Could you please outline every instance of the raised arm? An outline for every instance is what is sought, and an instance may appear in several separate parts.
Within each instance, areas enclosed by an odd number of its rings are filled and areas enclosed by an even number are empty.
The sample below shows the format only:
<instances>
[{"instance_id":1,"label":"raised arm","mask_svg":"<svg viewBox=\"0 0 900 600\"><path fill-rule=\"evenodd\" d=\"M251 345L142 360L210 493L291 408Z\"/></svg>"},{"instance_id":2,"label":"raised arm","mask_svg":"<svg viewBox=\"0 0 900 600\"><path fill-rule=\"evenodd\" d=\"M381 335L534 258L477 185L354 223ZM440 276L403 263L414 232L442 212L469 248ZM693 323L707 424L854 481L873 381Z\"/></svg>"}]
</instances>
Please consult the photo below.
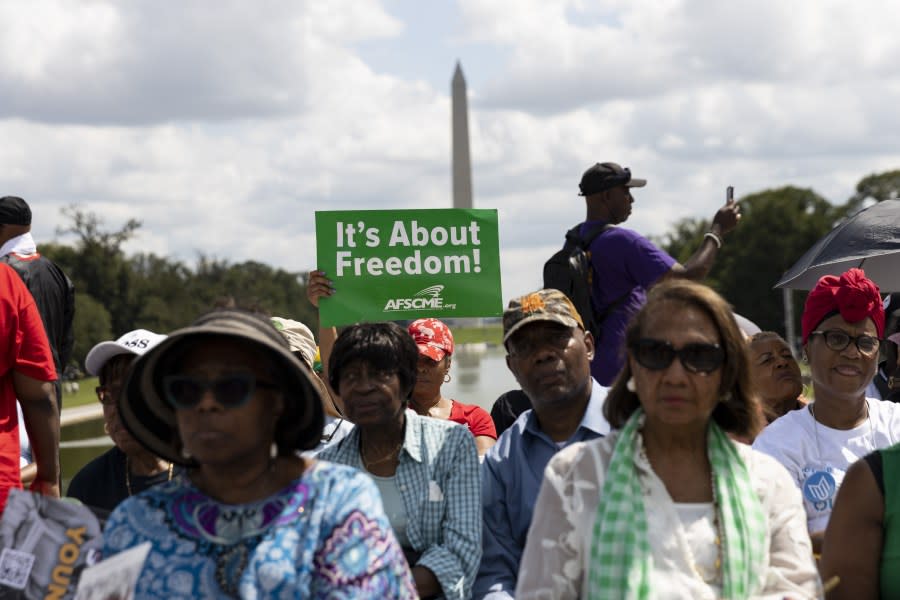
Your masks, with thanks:
<instances>
[{"instance_id":1,"label":"raised arm","mask_svg":"<svg viewBox=\"0 0 900 600\"><path fill-rule=\"evenodd\" d=\"M328 279L323 271L319 270L309 271L307 283L307 297L311 305L318 309L320 297L329 297L335 293L332 281ZM330 356L337 336L337 332L335 327L323 327L320 323L319 332L319 346L324 378L327 383L328 379L328 360Z\"/></svg>"},{"instance_id":2,"label":"raised arm","mask_svg":"<svg viewBox=\"0 0 900 600\"><path fill-rule=\"evenodd\" d=\"M707 276L713 264L725 236L735 228L740 217L740 205L734 200L730 198L717 212L713 219L709 232L703 239L700 246L688 260L683 265L676 263L665 277L679 277L694 280L702 280Z\"/></svg>"}]
</instances>

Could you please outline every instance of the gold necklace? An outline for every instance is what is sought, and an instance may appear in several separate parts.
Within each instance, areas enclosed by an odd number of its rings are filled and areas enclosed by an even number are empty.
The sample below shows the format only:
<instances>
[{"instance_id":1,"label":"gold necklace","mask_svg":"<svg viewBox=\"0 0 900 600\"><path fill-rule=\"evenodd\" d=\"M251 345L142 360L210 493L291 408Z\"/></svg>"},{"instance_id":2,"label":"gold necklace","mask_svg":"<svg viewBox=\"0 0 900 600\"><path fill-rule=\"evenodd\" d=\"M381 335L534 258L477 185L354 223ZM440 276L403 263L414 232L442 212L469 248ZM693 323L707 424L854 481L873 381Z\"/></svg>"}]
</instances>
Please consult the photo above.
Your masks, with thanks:
<instances>
[{"instance_id":1,"label":"gold necklace","mask_svg":"<svg viewBox=\"0 0 900 600\"><path fill-rule=\"evenodd\" d=\"M383 463L394 457L402 449L403 440L401 439L397 446L391 450L388 454L377 460L373 461L368 461L365 456L364 445L361 445L360 455L363 463L366 469L369 470L371 466Z\"/></svg>"},{"instance_id":2,"label":"gold necklace","mask_svg":"<svg viewBox=\"0 0 900 600\"><path fill-rule=\"evenodd\" d=\"M126 454L125 467L125 479L127 492L129 497L133 495L131 483L130 472L130 459ZM174 467L174 463L169 462L167 472L168 470L167 481L171 481L173 477Z\"/></svg>"}]
</instances>

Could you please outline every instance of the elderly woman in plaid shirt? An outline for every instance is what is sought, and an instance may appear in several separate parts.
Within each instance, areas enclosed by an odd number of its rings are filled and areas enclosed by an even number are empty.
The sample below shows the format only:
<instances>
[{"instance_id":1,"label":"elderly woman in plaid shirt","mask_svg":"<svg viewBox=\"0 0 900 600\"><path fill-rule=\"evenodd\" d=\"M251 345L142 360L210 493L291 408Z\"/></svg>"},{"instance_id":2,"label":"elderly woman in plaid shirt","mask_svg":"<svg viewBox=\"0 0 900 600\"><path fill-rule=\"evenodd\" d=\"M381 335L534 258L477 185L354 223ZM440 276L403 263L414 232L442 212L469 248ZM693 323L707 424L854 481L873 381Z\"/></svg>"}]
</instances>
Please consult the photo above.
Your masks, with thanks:
<instances>
[{"instance_id":1,"label":"elderly woman in plaid shirt","mask_svg":"<svg viewBox=\"0 0 900 600\"><path fill-rule=\"evenodd\" d=\"M379 489L388 518L411 566L418 593L423 598L469 599L481 557L481 508L479 466L475 443L466 427L449 421L420 416L407 407L416 379L418 347L406 330L393 323L363 323L346 328L337 339L330 357L328 371L330 383L340 396L348 419L356 425L348 436L319 455L320 459L357 467L370 475Z\"/></svg>"},{"instance_id":2,"label":"elderly woman in plaid shirt","mask_svg":"<svg viewBox=\"0 0 900 600\"><path fill-rule=\"evenodd\" d=\"M516 600L532 598L808 598L820 594L820 583L814 562L799 490L786 470L773 459L729 438L729 434L753 437L758 402L753 395L746 346L727 303L708 287L690 281L674 280L656 285L626 333L627 363L607 397L604 412L616 432L604 438L567 447L550 460L537 501L518 578Z\"/></svg>"}]
</instances>

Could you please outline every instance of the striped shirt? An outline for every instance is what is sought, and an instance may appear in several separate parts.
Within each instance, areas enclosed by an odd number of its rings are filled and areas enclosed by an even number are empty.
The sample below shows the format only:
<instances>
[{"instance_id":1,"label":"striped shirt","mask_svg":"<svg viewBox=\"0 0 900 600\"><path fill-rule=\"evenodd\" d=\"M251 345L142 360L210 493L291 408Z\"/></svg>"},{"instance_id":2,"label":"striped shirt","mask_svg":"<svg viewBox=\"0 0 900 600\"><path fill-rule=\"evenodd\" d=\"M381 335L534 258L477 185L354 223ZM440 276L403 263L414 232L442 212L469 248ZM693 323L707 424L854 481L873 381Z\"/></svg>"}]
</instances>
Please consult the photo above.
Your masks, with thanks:
<instances>
[{"instance_id":1,"label":"striped shirt","mask_svg":"<svg viewBox=\"0 0 900 600\"><path fill-rule=\"evenodd\" d=\"M423 417L407 408L404 439L396 472L396 481L408 515L407 534L413 550L421 555L415 566L423 566L433 572L441 586L444 598L460 600L471 597L472 586L481 560L482 527L480 469L474 440L465 427L445 420ZM344 439L321 452L318 458L353 466L365 472L360 455L360 429L356 426Z\"/></svg>"}]
</instances>

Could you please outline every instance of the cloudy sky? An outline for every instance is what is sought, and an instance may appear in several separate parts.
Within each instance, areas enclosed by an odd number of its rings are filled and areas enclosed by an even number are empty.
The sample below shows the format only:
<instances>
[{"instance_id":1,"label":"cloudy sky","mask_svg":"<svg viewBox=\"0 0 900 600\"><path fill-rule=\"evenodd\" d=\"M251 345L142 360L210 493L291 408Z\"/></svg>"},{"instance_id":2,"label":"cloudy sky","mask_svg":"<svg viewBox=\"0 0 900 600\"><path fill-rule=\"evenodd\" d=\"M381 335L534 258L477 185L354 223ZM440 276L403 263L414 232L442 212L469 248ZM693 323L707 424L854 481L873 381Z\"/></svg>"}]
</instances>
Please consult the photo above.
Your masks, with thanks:
<instances>
[{"instance_id":1,"label":"cloudy sky","mask_svg":"<svg viewBox=\"0 0 900 600\"><path fill-rule=\"evenodd\" d=\"M730 183L740 195L789 184L813 188L833 202L844 202L863 175L900 167L900 35L900 3L888 1L782 0L723 2L708 0L371 0L154 2L1 0L0 13L0 194L22 195L33 205L37 241L56 240L56 229L67 224L59 209L72 203L99 214L111 229L134 217L144 224L127 250L152 252L192 263L200 253L234 262L254 259L297 272L315 267L314 211L365 208L441 208L450 206L450 78L459 59L468 82L475 206L499 209L504 300L539 287L541 263L559 246L565 229L583 218L583 200L576 195L581 172L595 162L616 160L650 183L638 192L629 227L650 235L662 235L681 217L712 217Z\"/></svg>"}]
</instances>

